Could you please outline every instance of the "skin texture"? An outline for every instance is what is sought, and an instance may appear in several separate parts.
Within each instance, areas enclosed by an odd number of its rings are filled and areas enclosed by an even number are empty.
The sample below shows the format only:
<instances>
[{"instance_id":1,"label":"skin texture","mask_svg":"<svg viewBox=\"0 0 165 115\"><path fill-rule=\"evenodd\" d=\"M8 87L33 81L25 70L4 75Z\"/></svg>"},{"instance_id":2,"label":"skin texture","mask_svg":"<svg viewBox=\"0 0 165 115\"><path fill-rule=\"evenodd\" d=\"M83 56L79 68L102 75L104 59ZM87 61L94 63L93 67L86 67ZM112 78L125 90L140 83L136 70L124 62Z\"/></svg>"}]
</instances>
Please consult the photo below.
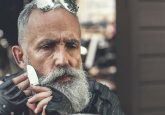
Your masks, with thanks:
<instances>
[{"instance_id":1,"label":"skin texture","mask_svg":"<svg viewBox=\"0 0 165 115\"><path fill-rule=\"evenodd\" d=\"M44 14L44 13L38 10L33 11L30 17L27 29L27 34L25 35L28 39L27 41L30 46L27 51L29 61L32 65L38 72L39 73L43 75L48 74L51 70L56 68L57 67L66 66L70 66L74 68L79 68L80 66L80 59L81 61L80 52L80 37L79 24L76 18L72 15L66 11L62 9L56 9L58 10L53 10ZM65 42L69 42L69 40L74 40L78 42L78 44L68 44ZM69 45L71 46L66 46Z\"/></svg>"},{"instance_id":2,"label":"skin texture","mask_svg":"<svg viewBox=\"0 0 165 115\"><path fill-rule=\"evenodd\" d=\"M74 68L79 69L81 64L80 47L80 26L77 18L67 11L61 8L57 8L59 9L48 11L50 12L45 12L45 13L39 10L33 10L30 16L26 30L25 35L25 40L22 47L18 46L13 46L12 51L16 62L19 66L19 67L24 69L26 67L27 63L29 63L34 67L37 72L38 75L46 75L58 67L64 67L66 66ZM14 83L22 90L23 90L28 97L29 94L30 96L32 91L37 94L29 98L27 105L34 113L42 113L42 115L45 115L44 109L52 97L51 95L52 93L49 88L38 86L31 86L29 85L29 81L26 74L23 74L13 79ZM23 47L24 49L21 48Z\"/></svg>"}]
</instances>

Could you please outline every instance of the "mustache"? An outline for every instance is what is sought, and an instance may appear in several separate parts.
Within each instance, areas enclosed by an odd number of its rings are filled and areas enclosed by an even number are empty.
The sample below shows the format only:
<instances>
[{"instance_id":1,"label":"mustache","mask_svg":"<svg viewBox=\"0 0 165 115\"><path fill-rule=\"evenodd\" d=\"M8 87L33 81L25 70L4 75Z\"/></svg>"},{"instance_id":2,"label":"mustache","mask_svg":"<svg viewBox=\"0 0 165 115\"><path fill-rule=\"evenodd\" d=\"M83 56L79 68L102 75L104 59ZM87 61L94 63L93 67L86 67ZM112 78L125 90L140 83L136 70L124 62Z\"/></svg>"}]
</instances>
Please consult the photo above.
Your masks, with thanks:
<instances>
[{"instance_id":1,"label":"mustache","mask_svg":"<svg viewBox=\"0 0 165 115\"><path fill-rule=\"evenodd\" d=\"M86 76L86 74L84 70L82 69L77 69L69 67L59 67L61 68L57 68L52 71L46 76L41 76L39 79L40 85L45 85L53 83L54 81L61 77L65 75L75 78L81 77L82 76Z\"/></svg>"}]
</instances>

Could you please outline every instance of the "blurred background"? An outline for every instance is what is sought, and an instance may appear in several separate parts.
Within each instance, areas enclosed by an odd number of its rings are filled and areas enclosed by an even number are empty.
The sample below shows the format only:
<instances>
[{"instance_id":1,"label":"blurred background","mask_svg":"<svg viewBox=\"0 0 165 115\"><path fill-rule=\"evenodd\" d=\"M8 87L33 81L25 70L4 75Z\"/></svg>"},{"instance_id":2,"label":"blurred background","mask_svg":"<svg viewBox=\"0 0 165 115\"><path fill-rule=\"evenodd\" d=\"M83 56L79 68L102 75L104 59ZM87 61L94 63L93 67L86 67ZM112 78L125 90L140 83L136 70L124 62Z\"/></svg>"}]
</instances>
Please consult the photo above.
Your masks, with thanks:
<instances>
[{"instance_id":1,"label":"blurred background","mask_svg":"<svg viewBox=\"0 0 165 115\"><path fill-rule=\"evenodd\" d=\"M164 72L165 64L165 15L164 13L165 9L165 0L76 0L79 6L79 10L78 15L81 26L82 35L81 42L81 53L85 70L88 71L90 77L94 78L101 83L107 86L118 95L123 109L126 115L165 115L165 70ZM14 73L19 70L14 61L10 50L13 45L17 44L17 18L24 5L32 0L0 0L0 76Z\"/></svg>"}]
</instances>

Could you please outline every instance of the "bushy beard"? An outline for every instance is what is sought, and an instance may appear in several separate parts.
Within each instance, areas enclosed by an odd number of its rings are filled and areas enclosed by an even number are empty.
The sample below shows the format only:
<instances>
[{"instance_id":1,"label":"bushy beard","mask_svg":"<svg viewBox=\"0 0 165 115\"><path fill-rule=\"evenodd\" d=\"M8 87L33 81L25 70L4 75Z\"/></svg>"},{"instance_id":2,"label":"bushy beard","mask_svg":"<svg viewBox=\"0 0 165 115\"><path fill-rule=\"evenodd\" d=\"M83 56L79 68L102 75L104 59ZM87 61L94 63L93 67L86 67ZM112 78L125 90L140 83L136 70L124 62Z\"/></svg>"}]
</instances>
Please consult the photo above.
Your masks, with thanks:
<instances>
[{"instance_id":1,"label":"bushy beard","mask_svg":"<svg viewBox=\"0 0 165 115\"><path fill-rule=\"evenodd\" d=\"M64 68L59 68L52 71L49 75L40 77L39 80L41 86L50 86L58 90L64 94L70 101L74 110L77 112L79 112L83 110L87 105L89 103L91 94L90 95L89 89L89 85L87 81L85 71L84 73L83 69L77 69L66 67ZM72 80L67 83L55 82L55 80L64 75L72 76Z\"/></svg>"}]
</instances>

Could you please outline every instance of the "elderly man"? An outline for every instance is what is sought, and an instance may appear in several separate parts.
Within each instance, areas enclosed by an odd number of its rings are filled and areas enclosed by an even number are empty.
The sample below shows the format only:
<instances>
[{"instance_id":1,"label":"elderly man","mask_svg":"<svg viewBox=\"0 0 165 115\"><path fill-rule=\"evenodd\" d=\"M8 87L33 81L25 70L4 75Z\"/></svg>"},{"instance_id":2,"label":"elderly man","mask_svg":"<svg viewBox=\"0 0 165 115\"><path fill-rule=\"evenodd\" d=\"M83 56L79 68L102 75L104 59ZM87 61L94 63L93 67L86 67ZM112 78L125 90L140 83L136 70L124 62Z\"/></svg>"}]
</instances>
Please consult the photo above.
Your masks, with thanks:
<instances>
[{"instance_id":1,"label":"elderly man","mask_svg":"<svg viewBox=\"0 0 165 115\"><path fill-rule=\"evenodd\" d=\"M18 19L18 40L19 46L13 46L12 50L15 60L19 67L23 69L25 73L22 74L5 77L1 80L0 91L0 111L1 115L33 115L37 114L48 115L70 114L83 113L93 114L110 115L123 115L120 106L118 99L108 88L96 82L96 81L87 79L85 73L82 68L82 65L80 53L80 37L81 39L80 25L78 19L76 15L78 8L74 1L70 0L36 0L26 5L24 9L21 13ZM34 67L37 73L39 80L39 85L35 86L30 84L26 72L26 65L30 65Z\"/></svg>"}]
</instances>

